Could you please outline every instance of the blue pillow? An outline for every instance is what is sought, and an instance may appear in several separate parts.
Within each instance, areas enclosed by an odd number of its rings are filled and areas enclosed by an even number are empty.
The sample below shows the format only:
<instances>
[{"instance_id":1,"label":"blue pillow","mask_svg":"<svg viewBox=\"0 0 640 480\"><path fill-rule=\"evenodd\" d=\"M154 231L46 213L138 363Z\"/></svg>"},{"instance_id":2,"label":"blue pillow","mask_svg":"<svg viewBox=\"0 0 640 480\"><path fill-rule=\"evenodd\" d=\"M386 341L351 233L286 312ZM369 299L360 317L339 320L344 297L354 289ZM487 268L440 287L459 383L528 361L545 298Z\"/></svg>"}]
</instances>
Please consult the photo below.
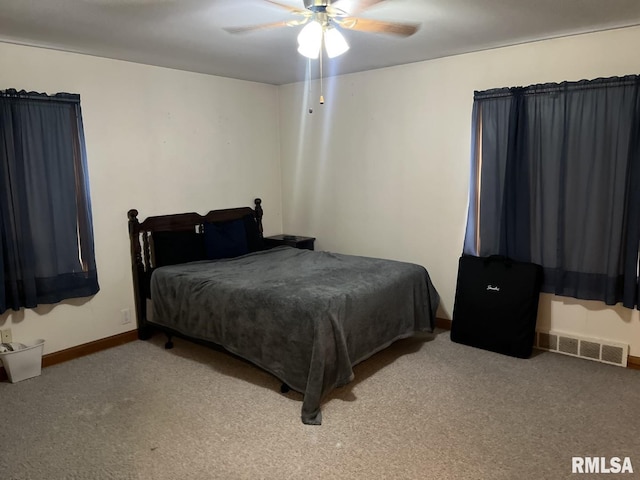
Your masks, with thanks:
<instances>
[{"instance_id":1,"label":"blue pillow","mask_svg":"<svg viewBox=\"0 0 640 480\"><path fill-rule=\"evenodd\" d=\"M205 248L207 259L213 259L228 258L235 257L246 254L249 252L244 221L241 219L226 222L204 223L204 230Z\"/></svg>"}]
</instances>

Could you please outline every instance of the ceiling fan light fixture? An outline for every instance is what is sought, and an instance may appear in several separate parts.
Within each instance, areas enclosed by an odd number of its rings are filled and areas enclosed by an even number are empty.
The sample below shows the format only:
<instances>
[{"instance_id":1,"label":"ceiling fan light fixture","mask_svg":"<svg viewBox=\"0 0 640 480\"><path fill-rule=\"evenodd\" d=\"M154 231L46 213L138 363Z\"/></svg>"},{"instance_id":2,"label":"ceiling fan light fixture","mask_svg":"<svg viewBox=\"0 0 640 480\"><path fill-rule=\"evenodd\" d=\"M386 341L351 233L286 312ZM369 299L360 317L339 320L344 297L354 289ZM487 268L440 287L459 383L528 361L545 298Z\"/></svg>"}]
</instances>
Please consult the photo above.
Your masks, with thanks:
<instances>
[{"instance_id":1,"label":"ceiling fan light fixture","mask_svg":"<svg viewBox=\"0 0 640 480\"><path fill-rule=\"evenodd\" d=\"M325 30L324 35L324 39L326 51L329 58L334 58L341 55L349 50L349 46L346 40L340 31L334 27L330 27Z\"/></svg>"},{"instance_id":2,"label":"ceiling fan light fixture","mask_svg":"<svg viewBox=\"0 0 640 480\"><path fill-rule=\"evenodd\" d=\"M316 21L312 21L307 24L300 32L297 38L299 46L297 51L302 55L309 58L314 59L318 58L323 37L323 28L321 24Z\"/></svg>"}]
</instances>

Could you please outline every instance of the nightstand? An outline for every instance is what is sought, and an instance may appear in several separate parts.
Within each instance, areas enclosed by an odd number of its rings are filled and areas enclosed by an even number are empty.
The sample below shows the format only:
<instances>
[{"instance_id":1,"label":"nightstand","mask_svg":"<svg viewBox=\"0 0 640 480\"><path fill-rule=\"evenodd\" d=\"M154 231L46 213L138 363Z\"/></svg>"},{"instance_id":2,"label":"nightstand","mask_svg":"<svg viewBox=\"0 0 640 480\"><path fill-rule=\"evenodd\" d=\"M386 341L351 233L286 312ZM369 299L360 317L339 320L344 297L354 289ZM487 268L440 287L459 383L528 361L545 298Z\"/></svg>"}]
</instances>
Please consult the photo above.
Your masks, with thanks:
<instances>
[{"instance_id":1,"label":"nightstand","mask_svg":"<svg viewBox=\"0 0 640 480\"><path fill-rule=\"evenodd\" d=\"M296 236L292 235L281 234L264 238L264 244L267 249L285 245L301 249L314 250L314 245L315 237Z\"/></svg>"}]
</instances>

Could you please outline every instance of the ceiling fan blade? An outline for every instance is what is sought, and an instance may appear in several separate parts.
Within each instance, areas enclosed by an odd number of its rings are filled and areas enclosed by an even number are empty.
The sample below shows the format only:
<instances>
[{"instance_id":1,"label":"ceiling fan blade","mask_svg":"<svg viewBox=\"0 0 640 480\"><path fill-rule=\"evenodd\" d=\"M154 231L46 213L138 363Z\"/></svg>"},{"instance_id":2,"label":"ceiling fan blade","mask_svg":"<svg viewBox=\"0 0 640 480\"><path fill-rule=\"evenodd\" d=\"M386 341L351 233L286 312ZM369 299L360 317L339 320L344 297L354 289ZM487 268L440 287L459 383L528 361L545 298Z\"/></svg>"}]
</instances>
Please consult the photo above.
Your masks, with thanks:
<instances>
[{"instance_id":1,"label":"ceiling fan blade","mask_svg":"<svg viewBox=\"0 0 640 480\"><path fill-rule=\"evenodd\" d=\"M304 10L293 7L271 0L263 0L263 1L279 7L293 13L302 14L308 13Z\"/></svg>"},{"instance_id":2,"label":"ceiling fan blade","mask_svg":"<svg viewBox=\"0 0 640 480\"><path fill-rule=\"evenodd\" d=\"M348 12L352 15L360 13L370 8L375 5L387 1L385 0L339 0L332 3L331 7L335 9Z\"/></svg>"},{"instance_id":3,"label":"ceiling fan blade","mask_svg":"<svg viewBox=\"0 0 640 480\"><path fill-rule=\"evenodd\" d=\"M289 26L289 22L285 21L280 21L276 22L256 25L233 27L225 27L224 30L232 34L240 34L247 33L255 31L271 29Z\"/></svg>"},{"instance_id":4,"label":"ceiling fan blade","mask_svg":"<svg viewBox=\"0 0 640 480\"><path fill-rule=\"evenodd\" d=\"M339 25L343 28L358 31L391 34L406 37L410 36L417 32L420 24L413 24L390 22L354 17L347 17L340 20Z\"/></svg>"}]
</instances>

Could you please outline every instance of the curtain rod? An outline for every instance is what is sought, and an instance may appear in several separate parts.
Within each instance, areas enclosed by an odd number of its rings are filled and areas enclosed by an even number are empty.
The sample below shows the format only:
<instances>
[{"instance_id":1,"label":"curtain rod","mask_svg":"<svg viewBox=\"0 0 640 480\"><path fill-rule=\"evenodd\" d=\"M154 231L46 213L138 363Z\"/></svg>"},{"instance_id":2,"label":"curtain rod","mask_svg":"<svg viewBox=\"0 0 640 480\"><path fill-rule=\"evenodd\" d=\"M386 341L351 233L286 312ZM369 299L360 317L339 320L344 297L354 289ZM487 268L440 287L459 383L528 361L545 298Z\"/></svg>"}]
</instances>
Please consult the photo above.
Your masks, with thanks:
<instances>
[{"instance_id":1,"label":"curtain rod","mask_svg":"<svg viewBox=\"0 0 640 480\"><path fill-rule=\"evenodd\" d=\"M487 99L513 96L515 92L520 92L525 95L532 95L544 93L551 93L560 92L568 90L572 91L594 89L616 86L630 86L640 84L640 75L628 75L621 77L598 78L592 80L566 81L559 83L551 83L535 84L524 87L504 87L474 92L474 99Z\"/></svg>"},{"instance_id":2,"label":"curtain rod","mask_svg":"<svg viewBox=\"0 0 640 480\"><path fill-rule=\"evenodd\" d=\"M49 95L45 93L33 92L28 92L24 90L18 91L15 89L8 89L4 90L0 90L0 98L9 98L24 99L40 101L47 101L80 104L80 94L58 93L54 95Z\"/></svg>"}]
</instances>

